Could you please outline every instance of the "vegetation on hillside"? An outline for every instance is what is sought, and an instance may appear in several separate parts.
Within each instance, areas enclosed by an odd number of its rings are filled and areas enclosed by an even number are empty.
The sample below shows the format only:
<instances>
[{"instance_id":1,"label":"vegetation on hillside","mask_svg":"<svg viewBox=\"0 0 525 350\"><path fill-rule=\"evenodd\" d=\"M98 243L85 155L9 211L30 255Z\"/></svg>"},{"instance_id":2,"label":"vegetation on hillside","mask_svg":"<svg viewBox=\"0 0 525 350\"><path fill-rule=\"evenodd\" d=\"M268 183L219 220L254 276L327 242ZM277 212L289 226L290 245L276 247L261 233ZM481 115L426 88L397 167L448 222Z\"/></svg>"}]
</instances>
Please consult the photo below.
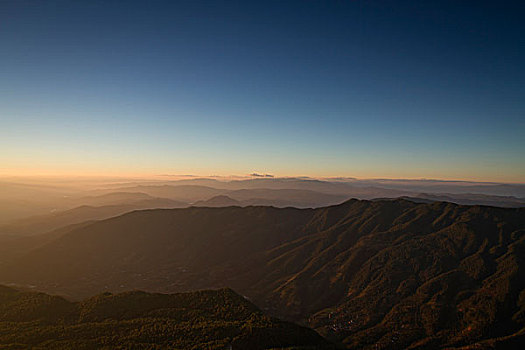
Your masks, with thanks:
<instances>
[{"instance_id":1,"label":"vegetation on hillside","mask_svg":"<svg viewBox=\"0 0 525 350\"><path fill-rule=\"evenodd\" d=\"M340 205L316 209L256 207L198 208L138 211L74 229L55 240L18 258L0 269L0 281L34 285L37 289L80 297L106 290L114 292L135 289L169 293L200 289L230 287L246 296L268 314L313 327L326 337L355 348L374 349L378 347L398 349L466 346L477 343L494 344L521 339L525 325L525 209L510 209L479 206L462 206L444 202L420 203L400 199L377 201L351 200Z\"/></svg>"},{"instance_id":2,"label":"vegetation on hillside","mask_svg":"<svg viewBox=\"0 0 525 350\"><path fill-rule=\"evenodd\" d=\"M312 330L265 316L250 302L229 289L178 294L153 294L136 291L118 294L105 293L77 303L70 302L60 297L31 292L20 292L10 288L0 286L0 348L5 349L167 349L230 349L263 349L289 347L300 349L310 348L331 348L330 344Z\"/></svg>"}]
</instances>

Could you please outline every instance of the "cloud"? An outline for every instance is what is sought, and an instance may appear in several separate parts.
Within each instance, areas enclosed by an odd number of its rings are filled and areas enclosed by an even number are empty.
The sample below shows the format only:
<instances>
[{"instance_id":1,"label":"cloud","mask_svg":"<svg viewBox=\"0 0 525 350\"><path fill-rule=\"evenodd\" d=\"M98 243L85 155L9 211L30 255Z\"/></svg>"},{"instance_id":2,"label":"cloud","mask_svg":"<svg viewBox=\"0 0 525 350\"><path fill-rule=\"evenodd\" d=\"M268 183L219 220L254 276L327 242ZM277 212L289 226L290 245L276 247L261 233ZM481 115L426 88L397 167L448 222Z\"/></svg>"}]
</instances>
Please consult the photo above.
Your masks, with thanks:
<instances>
[{"instance_id":1,"label":"cloud","mask_svg":"<svg viewBox=\"0 0 525 350\"><path fill-rule=\"evenodd\" d=\"M261 174L257 173L253 173L249 175L253 177L258 177L273 178L274 176L275 175L267 174Z\"/></svg>"}]
</instances>

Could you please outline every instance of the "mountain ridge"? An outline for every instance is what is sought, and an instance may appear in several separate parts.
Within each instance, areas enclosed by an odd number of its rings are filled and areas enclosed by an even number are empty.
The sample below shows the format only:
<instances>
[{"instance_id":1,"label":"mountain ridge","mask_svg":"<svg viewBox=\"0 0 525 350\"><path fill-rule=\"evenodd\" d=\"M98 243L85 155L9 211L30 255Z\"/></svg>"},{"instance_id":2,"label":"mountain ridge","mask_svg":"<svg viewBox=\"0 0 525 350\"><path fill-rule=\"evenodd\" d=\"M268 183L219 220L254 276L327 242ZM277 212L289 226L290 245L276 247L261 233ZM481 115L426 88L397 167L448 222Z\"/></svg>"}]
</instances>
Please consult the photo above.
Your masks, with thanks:
<instances>
[{"instance_id":1,"label":"mountain ridge","mask_svg":"<svg viewBox=\"0 0 525 350\"><path fill-rule=\"evenodd\" d=\"M455 347L506 336L525 327L524 279L521 273L525 259L525 208L514 209L483 206L466 206L443 202L417 203L408 200L368 201L353 199L338 205L315 209L256 207L193 208L137 211L82 227L28 254L0 270L0 281L35 285L40 289L74 295L110 290L115 291L137 288L160 292L171 292L229 286L247 296L267 313L310 326L329 338L357 348L372 349L375 344L395 344L394 348L418 347L422 344ZM475 311L475 306L482 300L484 306Z\"/></svg>"}]
</instances>

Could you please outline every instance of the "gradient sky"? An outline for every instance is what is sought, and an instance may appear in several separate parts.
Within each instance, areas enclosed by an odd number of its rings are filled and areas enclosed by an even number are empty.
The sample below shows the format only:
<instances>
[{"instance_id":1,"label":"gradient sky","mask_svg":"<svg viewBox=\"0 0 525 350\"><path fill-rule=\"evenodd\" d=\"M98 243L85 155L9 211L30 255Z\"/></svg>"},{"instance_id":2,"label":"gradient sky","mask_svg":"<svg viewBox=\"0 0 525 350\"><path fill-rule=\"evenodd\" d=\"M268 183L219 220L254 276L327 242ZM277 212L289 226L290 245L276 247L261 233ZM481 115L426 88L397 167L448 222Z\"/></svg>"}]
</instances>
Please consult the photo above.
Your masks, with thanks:
<instances>
[{"instance_id":1,"label":"gradient sky","mask_svg":"<svg viewBox=\"0 0 525 350\"><path fill-rule=\"evenodd\" d=\"M466 179L525 182L525 3L521 1L220 1L5 1L0 1L0 174L246 174L254 172L288 175Z\"/></svg>"}]
</instances>

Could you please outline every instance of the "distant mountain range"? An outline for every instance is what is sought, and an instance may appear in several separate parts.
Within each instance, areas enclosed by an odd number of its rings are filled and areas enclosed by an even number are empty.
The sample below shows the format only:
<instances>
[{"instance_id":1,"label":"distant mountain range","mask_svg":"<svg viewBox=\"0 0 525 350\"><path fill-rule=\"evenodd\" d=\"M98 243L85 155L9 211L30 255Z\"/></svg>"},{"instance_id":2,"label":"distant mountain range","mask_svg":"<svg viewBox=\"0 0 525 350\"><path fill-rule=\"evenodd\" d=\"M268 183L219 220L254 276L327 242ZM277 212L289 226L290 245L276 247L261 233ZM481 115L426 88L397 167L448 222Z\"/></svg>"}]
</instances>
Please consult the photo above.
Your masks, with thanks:
<instances>
[{"instance_id":1,"label":"distant mountain range","mask_svg":"<svg viewBox=\"0 0 525 350\"><path fill-rule=\"evenodd\" d=\"M250 190L244 189L242 190L229 191L227 195L221 195L213 197L207 200L198 201L192 204L194 206L208 206L215 207L236 205L241 206L264 206L285 207L308 208L313 208L342 203L344 201L348 199L346 196L327 194L313 191L304 190L282 189L252 189Z\"/></svg>"},{"instance_id":2,"label":"distant mountain range","mask_svg":"<svg viewBox=\"0 0 525 350\"><path fill-rule=\"evenodd\" d=\"M338 193L352 189L367 188L381 191L390 190L392 195L383 195L389 197L399 197L402 192L419 193L452 193L457 194L468 193L525 198L525 184L521 183L510 184L506 183L463 181L416 179L378 179L332 178L317 179L305 177L290 177L288 178L255 178L229 181L210 178L192 178L183 180L163 181L162 183L168 185L198 185L231 190L240 189L268 188L275 189L305 189L329 193ZM157 185L159 181L148 183L152 185ZM113 188L123 187L123 183L118 186L113 186ZM372 197L381 197L376 195Z\"/></svg>"},{"instance_id":3,"label":"distant mountain range","mask_svg":"<svg viewBox=\"0 0 525 350\"><path fill-rule=\"evenodd\" d=\"M193 206L200 207L218 207L239 206L246 206L241 202L233 199L227 196L223 195L219 195L206 200L194 202Z\"/></svg>"},{"instance_id":4,"label":"distant mountain range","mask_svg":"<svg viewBox=\"0 0 525 350\"><path fill-rule=\"evenodd\" d=\"M6 233L2 226L14 224L16 220L24 220L33 216L50 215L84 206L96 207L133 205L133 209L153 208L154 202L148 204L147 201L158 201L162 199L164 203L158 204L158 208L185 206L195 204L199 205L215 196L227 196L246 205L269 205L279 207L293 206L300 208L317 207L338 204L351 198L364 199L408 197L413 198L429 197L433 200L446 201L462 204L480 204L507 207L525 207L525 185L451 181L423 180L360 180L348 178L315 179L305 178L259 178L228 181L206 178L193 178L184 180L169 181L160 181L114 182L106 184L97 182L91 186L76 184L72 181L61 184L55 181L51 184L35 183L20 183L0 181L0 235ZM108 218L106 214L88 216L85 220ZM167 199L177 201L172 206Z\"/></svg>"},{"instance_id":5,"label":"distant mountain range","mask_svg":"<svg viewBox=\"0 0 525 350\"><path fill-rule=\"evenodd\" d=\"M24 235L41 234L68 225L90 220L99 220L122 214L133 210L161 208L179 208L192 206L207 206L214 207L235 205L240 206L260 205L280 207L315 208L342 203L351 198L369 199L384 198L404 198L418 202L442 201L470 205L486 205L504 207L525 207L525 200L510 196L500 196L470 193L457 194L451 193L434 194L430 193L411 193L406 191L388 190L370 187L357 187L342 183L335 183L319 181L290 179L285 180L271 179L248 180L224 183L203 179L195 183L214 184L218 186L234 188L244 186L252 188L235 189L217 188L193 184L165 185L142 185L112 189L100 190L89 196L67 196L58 201L64 207L80 204L79 206L63 210L54 210L53 212L9 221L0 226L0 235ZM310 191L309 187L315 188L320 191ZM272 188L258 188L258 186L268 186ZM281 188L287 186L293 188Z\"/></svg>"},{"instance_id":6,"label":"distant mountain range","mask_svg":"<svg viewBox=\"0 0 525 350\"><path fill-rule=\"evenodd\" d=\"M421 193L414 196L401 196L400 198L422 203L441 202L447 202L464 205L479 205L514 208L525 207L525 200L509 196L498 196L468 193L460 194L449 194L451 193L437 194Z\"/></svg>"},{"instance_id":7,"label":"distant mountain range","mask_svg":"<svg viewBox=\"0 0 525 350\"><path fill-rule=\"evenodd\" d=\"M164 198L155 198L143 193L110 193L110 194L97 197L88 198L86 202L91 204L98 205L102 204L102 206L83 205L75 208L43 215L33 216L16 220L4 225L0 225L0 234L5 235L29 235L42 234L68 225L80 223L91 220L99 220L108 218L123 214L134 210L143 209L168 208L177 208L188 207L187 203Z\"/></svg>"},{"instance_id":8,"label":"distant mountain range","mask_svg":"<svg viewBox=\"0 0 525 350\"><path fill-rule=\"evenodd\" d=\"M0 348L5 349L102 349L160 349L255 349L285 348L304 349L333 349L331 345L312 330L266 316L250 302L230 289L226 289L178 294L153 294L136 291L118 294L105 293L79 302L70 302L60 297L31 292L22 292L0 285Z\"/></svg>"},{"instance_id":9,"label":"distant mountain range","mask_svg":"<svg viewBox=\"0 0 525 350\"><path fill-rule=\"evenodd\" d=\"M242 207L163 209L136 211L120 216L71 228L41 243L17 248L19 253L0 267L0 281L79 298L107 291L115 292L136 289L169 293L200 289L229 287L246 296L269 314L308 325L333 341L358 349L390 348L395 349L414 349L471 346L508 346L524 341L525 330L525 208L509 209L484 206L465 206L442 202L416 203L409 199L371 201L351 200L338 205L314 209L281 208L252 206Z\"/></svg>"}]
</instances>

